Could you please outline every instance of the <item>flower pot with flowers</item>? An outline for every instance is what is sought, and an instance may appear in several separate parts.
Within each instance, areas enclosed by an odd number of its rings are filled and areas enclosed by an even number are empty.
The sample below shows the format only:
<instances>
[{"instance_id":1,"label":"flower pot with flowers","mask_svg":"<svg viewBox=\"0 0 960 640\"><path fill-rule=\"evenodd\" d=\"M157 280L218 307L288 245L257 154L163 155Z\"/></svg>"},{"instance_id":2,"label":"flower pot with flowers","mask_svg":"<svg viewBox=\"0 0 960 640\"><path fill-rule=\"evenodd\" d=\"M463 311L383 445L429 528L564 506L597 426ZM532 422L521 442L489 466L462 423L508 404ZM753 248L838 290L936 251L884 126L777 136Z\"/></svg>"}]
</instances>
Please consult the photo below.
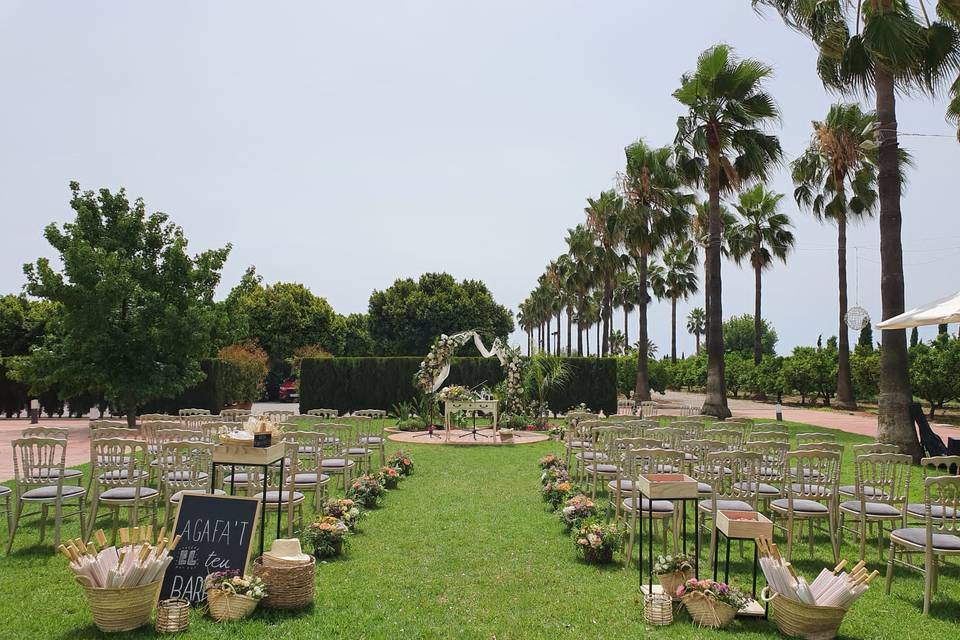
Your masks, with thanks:
<instances>
[{"instance_id":1,"label":"flower pot with flowers","mask_svg":"<svg viewBox=\"0 0 960 640\"><path fill-rule=\"evenodd\" d=\"M382 467L377 475L386 490L397 489L401 476L399 472L395 467L389 466Z\"/></svg>"},{"instance_id":2,"label":"flower pot with flowers","mask_svg":"<svg viewBox=\"0 0 960 640\"><path fill-rule=\"evenodd\" d=\"M541 474L541 484L545 485L549 483L554 483L566 481L570 481L570 475L565 465L561 463L561 465L550 467L544 470Z\"/></svg>"},{"instance_id":3,"label":"flower pot with flowers","mask_svg":"<svg viewBox=\"0 0 960 640\"><path fill-rule=\"evenodd\" d=\"M349 533L349 528L347 524L333 516L319 516L301 532L301 541L312 547L314 556L318 559L325 559L341 555L346 547Z\"/></svg>"},{"instance_id":4,"label":"flower pot with flowers","mask_svg":"<svg viewBox=\"0 0 960 640\"><path fill-rule=\"evenodd\" d=\"M654 568L654 572L663 588L663 592L670 595L675 599L679 599L676 591L694 577L695 573L693 560L688 556L681 554L658 556Z\"/></svg>"},{"instance_id":5,"label":"flower pot with flowers","mask_svg":"<svg viewBox=\"0 0 960 640\"><path fill-rule=\"evenodd\" d=\"M396 469L402 477L406 477L412 475L414 468L414 464L411 456L408 455L404 450L400 449L395 452L392 457L387 460L387 466L390 466Z\"/></svg>"},{"instance_id":6,"label":"flower pot with flowers","mask_svg":"<svg viewBox=\"0 0 960 640\"><path fill-rule=\"evenodd\" d=\"M707 579L702 580L690 579L682 586L678 588L677 593L694 622L704 627L722 628L728 625L748 600L743 592L726 584Z\"/></svg>"},{"instance_id":7,"label":"flower pot with flowers","mask_svg":"<svg viewBox=\"0 0 960 640\"><path fill-rule=\"evenodd\" d=\"M587 496L583 494L577 494L567 499L559 514L568 531L576 526L583 521L597 515L597 510L594 502Z\"/></svg>"},{"instance_id":8,"label":"flower pot with flowers","mask_svg":"<svg viewBox=\"0 0 960 640\"><path fill-rule=\"evenodd\" d=\"M354 500L367 509L372 509L377 507L381 498L385 495L386 490L377 477L369 474L364 474L352 482L346 493L346 497Z\"/></svg>"},{"instance_id":9,"label":"flower pot with flowers","mask_svg":"<svg viewBox=\"0 0 960 640\"><path fill-rule=\"evenodd\" d=\"M548 503L554 510L558 509L574 491L574 485L568 480L560 480L555 482L547 482L543 487L542 494L544 501Z\"/></svg>"},{"instance_id":10,"label":"flower pot with flowers","mask_svg":"<svg viewBox=\"0 0 960 640\"><path fill-rule=\"evenodd\" d=\"M360 528L360 523L366 514L359 504L349 498L331 498L326 501L321 509L321 515L332 517L344 523L351 532L358 532Z\"/></svg>"},{"instance_id":11,"label":"flower pot with flowers","mask_svg":"<svg viewBox=\"0 0 960 640\"><path fill-rule=\"evenodd\" d=\"M561 467L565 468L566 466L565 462L557 455L550 453L543 457L539 461L539 465L542 470L544 470L556 467Z\"/></svg>"},{"instance_id":12,"label":"flower pot with flowers","mask_svg":"<svg viewBox=\"0 0 960 640\"><path fill-rule=\"evenodd\" d=\"M625 534L623 526L617 521L607 523L600 520L591 519L581 522L574 530L573 539L577 551L588 564L608 564L612 562L614 552L622 548Z\"/></svg>"},{"instance_id":13,"label":"flower pot with flowers","mask_svg":"<svg viewBox=\"0 0 960 640\"><path fill-rule=\"evenodd\" d=\"M240 575L239 571L222 571L208 575L204 583L207 599L209 616L218 621L238 620L246 617L254 610L261 599L266 596L266 590L263 581L258 577Z\"/></svg>"}]
</instances>

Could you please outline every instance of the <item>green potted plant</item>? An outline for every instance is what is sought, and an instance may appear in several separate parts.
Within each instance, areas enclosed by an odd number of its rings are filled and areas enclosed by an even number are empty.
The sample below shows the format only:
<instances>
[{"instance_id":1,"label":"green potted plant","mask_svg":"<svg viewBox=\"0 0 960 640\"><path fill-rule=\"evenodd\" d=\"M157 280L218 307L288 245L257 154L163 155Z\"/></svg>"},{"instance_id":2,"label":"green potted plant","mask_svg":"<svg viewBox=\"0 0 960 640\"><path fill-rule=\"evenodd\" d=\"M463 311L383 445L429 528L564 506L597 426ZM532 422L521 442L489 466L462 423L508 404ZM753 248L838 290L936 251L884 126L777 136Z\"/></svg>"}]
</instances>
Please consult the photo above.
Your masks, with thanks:
<instances>
[{"instance_id":1,"label":"green potted plant","mask_svg":"<svg viewBox=\"0 0 960 640\"><path fill-rule=\"evenodd\" d=\"M318 559L324 559L341 555L347 543L349 528L345 523L332 516L318 516L316 520L306 527L301 534L302 543L312 546L314 556Z\"/></svg>"},{"instance_id":2,"label":"green potted plant","mask_svg":"<svg viewBox=\"0 0 960 640\"><path fill-rule=\"evenodd\" d=\"M600 520L592 519L583 522L574 530L573 541L578 552L585 561L590 564L608 564L612 562L614 552L622 548L624 537L624 527L617 521L607 523Z\"/></svg>"}]
</instances>

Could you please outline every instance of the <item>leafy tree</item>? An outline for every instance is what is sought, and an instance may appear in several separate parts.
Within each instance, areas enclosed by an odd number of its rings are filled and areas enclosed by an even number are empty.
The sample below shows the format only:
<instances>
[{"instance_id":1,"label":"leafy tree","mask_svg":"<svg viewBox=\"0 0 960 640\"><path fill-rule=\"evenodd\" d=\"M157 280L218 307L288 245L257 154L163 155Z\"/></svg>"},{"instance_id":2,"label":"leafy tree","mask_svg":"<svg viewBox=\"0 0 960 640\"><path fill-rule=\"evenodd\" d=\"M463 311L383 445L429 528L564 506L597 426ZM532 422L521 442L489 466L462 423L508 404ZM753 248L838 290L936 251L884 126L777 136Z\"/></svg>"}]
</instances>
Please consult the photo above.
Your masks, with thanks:
<instances>
[{"instance_id":1,"label":"leafy tree","mask_svg":"<svg viewBox=\"0 0 960 640\"><path fill-rule=\"evenodd\" d=\"M695 245L691 240L675 241L663 250L662 259L663 265L656 264L651 267L651 281L655 295L660 299L669 299L671 304L671 361L676 363L676 342L677 320L676 313L678 300L684 300L697 291L699 284L696 270L697 264L697 254Z\"/></svg>"},{"instance_id":2,"label":"leafy tree","mask_svg":"<svg viewBox=\"0 0 960 640\"><path fill-rule=\"evenodd\" d=\"M342 344L339 355L356 357L363 356L370 356L374 354L374 346L369 330L367 314L355 313L343 316L338 316L336 324L337 330L343 336L336 340L337 344Z\"/></svg>"},{"instance_id":3,"label":"leafy tree","mask_svg":"<svg viewBox=\"0 0 960 640\"><path fill-rule=\"evenodd\" d=\"M695 336L696 344L696 354L700 354L700 337L704 334L706 322L704 308L696 307L688 314L687 321L687 332Z\"/></svg>"},{"instance_id":4,"label":"leafy tree","mask_svg":"<svg viewBox=\"0 0 960 640\"><path fill-rule=\"evenodd\" d=\"M870 351L874 350L872 326L868 320L861 329L858 339L857 348L858 350L863 349Z\"/></svg>"},{"instance_id":5,"label":"leafy tree","mask_svg":"<svg viewBox=\"0 0 960 640\"><path fill-rule=\"evenodd\" d=\"M56 386L63 397L93 389L101 390L112 403L126 411L129 423L134 424L138 406L151 400L172 396L202 379L200 360L209 353L214 316L212 297L231 246L189 257L184 232L160 212L148 214L141 198L131 203L123 190L80 191L79 183L71 182L71 206L76 213L75 222L47 226L43 234L62 260L63 270L57 272L46 257L24 266L29 294L60 304L61 310L55 322L56 330L47 332L41 345L13 363L14 375L38 391Z\"/></svg>"},{"instance_id":6,"label":"leafy tree","mask_svg":"<svg viewBox=\"0 0 960 640\"><path fill-rule=\"evenodd\" d=\"M919 336L917 327L913 327L910 336L910 347L912 348L917 346L919 342Z\"/></svg>"},{"instance_id":7,"label":"leafy tree","mask_svg":"<svg viewBox=\"0 0 960 640\"><path fill-rule=\"evenodd\" d=\"M218 358L227 362L232 366L224 368L224 376L225 404L241 404L253 402L259 399L262 392L265 378L268 372L268 357L265 351L253 341L245 343L230 345L218 350Z\"/></svg>"},{"instance_id":8,"label":"leafy tree","mask_svg":"<svg viewBox=\"0 0 960 640\"><path fill-rule=\"evenodd\" d=\"M476 330L491 340L496 337L505 339L514 329L512 316L506 308L496 303L485 284L474 280L456 281L451 275L443 273L427 273L416 281L408 278L395 281L393 285L384 291L374 291L369 300L368 327L377 353L384 355L423 355L429 350L435 338L443 333L449 335L466 330Z\"/></svg>"},{"instance_id":9,"label":"leafy tree","mask_svg":"<svg viewBox=\"0 0 960 640\"><path fill-rule=\"evenodd\" d=\"M858 345L850 359L850 364L853 386L857 397L869 401L874 401L877 397L879 390L880 358L879 351L872 348L872 344L868 349Z\"/></svg>"},{"instance_id":10,"label":"leafy tree","mask_svg":"<svg viewBox=\"0 0 960 640\"><path fill-rule=\"evenodd\" d=\"M750 383L750 390L757 395L770 396L776 396L779 403L782 398L782 394L786 385L783 376L783 358L773 355L764 355L760 364L754 366L752 379Z\"/></svg>"},{"instance_id":11,"label":"leafy tree","mask_svg":"<svg viewBox=\"0 0 960 640\"><path fill-rule=\"evenodd\" d=\"M738 397L741 388L745 388L750 386L752 382L754 365L750 355L738 352L726 353L726 364L725 368L726 384L728 390L734 398Z\"/></svg>"},{"instance_id":12,"label":"leafy tree","mask_svg":"<svg viewBox=\"0 0 960 640\"><path fill-rule=\"evenodd\" d=\"M790 357L784 359L783 366L783 375L786 386L795 390L801 395L801 403L805 404L806 398L815 394L823 399L825 405L829 405L836 387L837 365L837 351L835 345L825 347L796 347Z\"/></svg>"},{"instance_id":13,"label":"leafy tree","mask_svg":"<svg viewBox=\"0 0 960 640\"><path fill-rule=\"evenodd\" d=\"M910 353L911 357L910 378L914 394L926 400L930 405L929 417L933 420L936 409L942 408L948 400L954 399L960 396L960 378L956 375L960 367L960 341L945 335L940 335L930 344L919 343L911 347Z\"/></svg>"},{"instance_id":14,"label":"leafy tree","mask_svg":"<svg viewBox=\"0 0 960 640\"><path fill-rule=\"evenodd\" d=\"M705 187L709 203L709 242L706 258L706 292L708 379L702 412L724 418L731 415L727 406L725 389L721 267L722 232L720 193L754 180L766 180L769 169L780 161L782 153L778 139L763 130L779 118L778 108L763 86L772 73L771 67L752 59L738 59L727 45L717 45L700 54L695 72L682 76L680 88L673 93L688 113L678 119L677 141L683 170L693 181Z\"/></svg>"},{"instance_id":15,"label":"leafy tree","mask_svg":"<svg viewBox=\"0 0 960 640\"><path fill-rule=\"evenodd\" d=\"M731 317L723 326L725 349L726 353L738 353L748 355L752 355L755 349L754 336L756 324L752 315L744 314L745 315ZM761 319L760 325L761 351L762 355L774 355L778 337L776 332L765 319Z\"/></svg>"},{"instance_id":16,"label":"leafy tree","mask_svg":"<svg viewBox=\"0 0 960 640\"><path fill-rule=\"evenodd\" d=\"M548 408L548 397L550 392L556 389L562 389L568 381L570 376L569 366L560 358L543 352L538 352L530 358L523 370L522 379L524 390L531 403L531 413L534 417L535 424L544 425Z\"/></svg>"}]
</instances>

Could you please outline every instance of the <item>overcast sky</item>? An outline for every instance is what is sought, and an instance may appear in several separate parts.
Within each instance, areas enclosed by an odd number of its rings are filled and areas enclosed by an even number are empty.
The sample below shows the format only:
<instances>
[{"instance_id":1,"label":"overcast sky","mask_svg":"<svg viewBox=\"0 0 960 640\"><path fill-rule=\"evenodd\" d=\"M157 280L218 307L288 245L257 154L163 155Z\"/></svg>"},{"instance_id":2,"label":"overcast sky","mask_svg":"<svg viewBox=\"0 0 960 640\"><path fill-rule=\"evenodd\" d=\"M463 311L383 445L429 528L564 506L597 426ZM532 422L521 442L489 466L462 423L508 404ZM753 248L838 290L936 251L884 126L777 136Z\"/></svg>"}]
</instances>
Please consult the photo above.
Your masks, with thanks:
<instances>
[{"instance_id":1,"label":"overcast sky","mask_svg":"<svg viewBox=\"0 0 960 640\"><path fill-rule=\"evenodd\" d=\"M194 251L233 243L220 292L224 295L252 263L267 281L301 281L343 313L365 311L371 290L387 288L395 279L437 270L487 282L497 300L515 311L548 261L565 250L564 232L583 219L584 199L612 186L627 144L640 137L655 145L671 143L680 106L670 95L702 50L720 41L776 67L769 87L783 111L782 145L791 159L808 143L811 119L822 119L832 101L815 75L813 46L772 17L760 18L747 0L581 1L546 0L311 2L72 3L4 0L0 4L0 56L4 61L4 98L0 103L0 292L18 292L23 285L22 264L51 252L40 234L45 224L70 218L68 182L76 178L84 188L122 187L182 225ZM943 116L945 99L902 98L897 109L901 132L943 135L900 139L917 160L903 203L907 306L955 292L960 254L957 208L960 148ZM783 205L795 222L798 250L764 277L764 313L780 334L779 352L836 332L836 232L799 211L788 196ZM859 249L859 303L880 319L878 226L874 219L850 232L850 244ZM724 315L753 312L753 275L724 264ZM655 303L650 312L651 339L669 352L669 305ZM850 304L856 303L857 260L850 248ZM782 170L771 186L790 195L789 176ZM700 293L679 309L680 318L703 301ZM680 333L679 350L692 352L693 337Z\"/></svg>"}]
</instances>

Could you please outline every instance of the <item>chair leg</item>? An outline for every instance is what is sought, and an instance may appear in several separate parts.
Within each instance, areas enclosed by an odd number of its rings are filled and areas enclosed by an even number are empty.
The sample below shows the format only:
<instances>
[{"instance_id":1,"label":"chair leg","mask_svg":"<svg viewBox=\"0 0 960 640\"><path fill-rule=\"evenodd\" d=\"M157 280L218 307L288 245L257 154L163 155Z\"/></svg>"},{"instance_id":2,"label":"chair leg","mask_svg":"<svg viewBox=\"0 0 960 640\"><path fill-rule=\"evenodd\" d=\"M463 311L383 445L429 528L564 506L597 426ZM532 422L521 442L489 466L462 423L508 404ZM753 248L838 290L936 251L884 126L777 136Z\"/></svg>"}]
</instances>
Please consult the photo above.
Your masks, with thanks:
<instances>
[{"instance_id":1,"label":"chair leg","mask_svg":"<svg viewBox=\"0 0 960 640\"><path fill-rule=\"evenodd\" d=\"M887 563L887 568L885 582L885 587L884 591L885 595L889 595L891 588L893 576L895 551L895 542L891 540Z\"/></svg>"},{"instance_id":2,"label":"chair leg","mask_svg":"<svg viewBox=\"0 0 960 640\"><path fill-rule=\"evenodd\" d=\"M9 555L12 548L20 517L22 513L23 505L23 501L18 498L16 501L16 505L9 533L9 537L6 550L7 555Z\"/></svg>"},{"instance_id":3,"label":"chair leg","mask_svg":"<svg viewBox=\"0 0 960 640\"><path fill-rule=\"evenodd\" d=\"M625 560L624 564L628 569L632 556L633 548L637 531L637 520L636 511L632 515L629 535L627 547L625 555Z\"/></svg>"},{"instance_id":4,"label":"chair leg","mask_svg":"<svg viewBox=\"0 0 960 640\"><path fill-rule=\"evenodd\" d=\"M859 560L864 562L865 556L865 551L867 530L865 516L861 515L859 527Z\"/></svg>"},{"instance_id":5,"label":"chair leg","mask_svg":"<svg viewBox=\"0 0 960 640\"><path fill-rule=\"evenodd\" d=\"M923 612L923 615L929 615L930 602L932 593L933 579L933 566L935 558L929 548L925 555L925 578Z\"/></svg>"},{"instance_id":6,"label":"chair leg","mask_svg":"<svg viewBox=\"0 0 960 640\"><path fill-rule=\"evenodd\" d=\"M813 557L815 553L814 528L814 519L809 517L808 522L808 539L810 556Z\"/></svg>"},{"instance_id":7,"label":"chair leg","mask_svg":"<svg viewBox=\"0 0 960 640\"><path fill-rule=\"evenodd\" d=\"M98 511L99 499L96 495L92 500L90 511L85 530L85 538L89 539L96 524L96 519Z\"/></svg>"},{"instance_id":8,"label":"chair leg","mask_svg":"<svg viewBox=\"0 0 960 640\"><path fill-rule=\"evenodd\" d=\"M54 530L54 534L53 545L55 549L60 544L60 530L63 514L63 500L62 498L55 501L54 517L55 515Z\"/></svg>"},{"instance_id":9,"label":"chair leg","mask_svg":"<svg viewBox=\"0 0 960 640\"><path fill-rule=\"evenodd\" d=\"M832 509L828 515L828 523L831 547L834 563L839 562L839 556L840 550L835 524L835 513Z\"/></svg>"},{"instance_id":10,"label":"chair leg","mask_svg":"<svg viewBox=\"0 0 960 640\"><path fill-rule=\"evenodd\" d=\"M41 507L41 520L39 534L39 538L40 542L43 542L45 535L46 522L48 515L48 507L45 503Z\"/></svg>"},{"instance_id":11,"label":"chair leg","mask_svg":"<svg viewBox=\"0 0 960 640\"><path fill-rule=\"evenodd\" d=\"M787 520L787 561L792 563L792 554L793 542L795 523L794 518L792 513L789 512Z\"/></svg>"}]
</instances>

